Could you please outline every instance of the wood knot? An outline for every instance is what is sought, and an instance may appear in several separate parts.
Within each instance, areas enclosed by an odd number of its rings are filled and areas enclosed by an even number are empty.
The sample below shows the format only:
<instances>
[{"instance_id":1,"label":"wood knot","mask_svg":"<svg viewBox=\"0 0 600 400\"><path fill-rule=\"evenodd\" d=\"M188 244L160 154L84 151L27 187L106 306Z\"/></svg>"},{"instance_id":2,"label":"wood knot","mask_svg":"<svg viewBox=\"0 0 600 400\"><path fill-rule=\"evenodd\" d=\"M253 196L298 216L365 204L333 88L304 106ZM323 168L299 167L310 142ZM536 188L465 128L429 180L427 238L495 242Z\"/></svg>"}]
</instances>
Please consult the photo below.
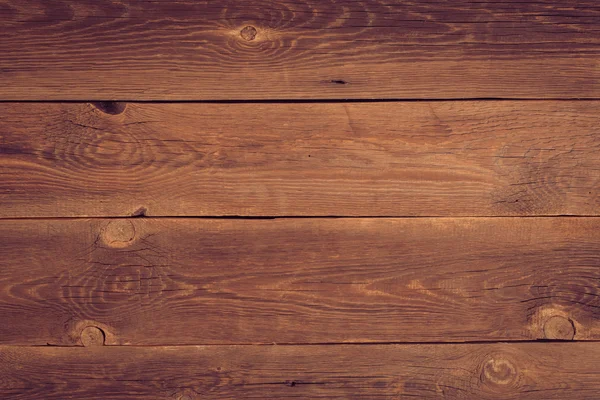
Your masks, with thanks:
<instances>
[{"instance_id":1,"label":"wood knot","mask_svg":"<svg viewBox=\"0 0 600 400\"><path fill-rule=\"evenodd\" d=\"M105 342L105 335L103 330L97 327L93 326L88 326L82 330L81 335L81 341L84 347L90 347L103 346Z\"/></svg>"},{"instance_id":2,"label":"wood knot","mask_svg":"<svg viewBox=\"0 0 600 400\"><path fill-rule=\"evenodd\" d=\"M105 226L102 232L102 239L105 244L113 248L124 248L130 246L135 241L136 233L134 224L130 220L120 219L111 221Z\"/></svg>"},{"instance_id":3,"label":"wood knot","mask_svg":"<svg viewBox=\"0 0 600 400\"><path fill-rule=\"evenodd\" d=\"M245 40L250 41L254 40L257 34L257 29L252 26L247 26L242 29L240 33L241 37Z\"/></svg>"},{"instance_id":4,"label":"wood knot","mask_svg":"<svg viewBox=\"0 0 600 400\"><path fill-rule=\"evenodd\" d=\"M576 332L574 323L571 319L563 316L556 315L551 317L544 323L543 330L544 335L545 339L564 340L573 340Z\"/></svg>"},{"instance_id":5,"label":"wood knot","mask_svg":"<svg viewBox=\"0 0 600 400\"><path fill-rule=\"evenodd\" d=\"M120 114L124 112L126 108L126 103L122 102L115 102L108 101L104 102L95 102L91 104L102 112L107 114L114 115Z\"/></svg>"},{"instance_id":6,"label":"wood knot","mask_svg":"<svg viewBox=\"0 0 600 400\"><path fill-rule=\"evenodd\" d=\"M495 386L513 386L517 380L518 376L517 370L514 364L508 360L500 357L493 357L486 361L483 366L480 378L483 383Z\"/></svg>"}]
</instances>

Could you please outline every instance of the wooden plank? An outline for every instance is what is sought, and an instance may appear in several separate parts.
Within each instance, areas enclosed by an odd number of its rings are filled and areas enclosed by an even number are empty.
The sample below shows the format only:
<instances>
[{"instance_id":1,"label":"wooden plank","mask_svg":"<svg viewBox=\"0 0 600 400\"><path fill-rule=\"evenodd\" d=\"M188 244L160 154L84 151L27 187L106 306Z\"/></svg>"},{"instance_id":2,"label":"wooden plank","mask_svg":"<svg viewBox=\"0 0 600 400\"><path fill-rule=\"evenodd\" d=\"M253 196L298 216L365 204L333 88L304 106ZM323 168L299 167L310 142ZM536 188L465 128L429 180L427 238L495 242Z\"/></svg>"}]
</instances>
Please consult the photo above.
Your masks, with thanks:
<instances>
[{"instance_id":1,"label":"wooden plank","mask_svg":"<svg viewBox=\"0 0 600 400\"><path fill-rule=\"evenodd\" d=\"M484 216L507 215L600 215L600 101L469 101L465 102L423 102L295 104L147 104L143 103L61 104L0 103L0 217L125 216L140 214L159 216L243 215L248 216Z\"/></svg>"},{"instance_id":2,"label":"wooden plank","mask_svg":"<svg viewBox=\"0 0 600 400\"><path fill-rule=\"evenodd\" d=\"M117 2L90 0L72 2L36 0L6 0L0 7L0 30L4 34L0 43L0 83L2 100L184 100L228 99L465 98L600 98L600 8L595 0L552 0L487 2L433 0L425 1L395 1L373 0L337 2L284 0L252 2L236 0L210 1L183 0L165 1L126 0Z\"/></svg>"},{"instance_id":3,"label":"wooden plank","mask_svg":"<svg viewBox=\"0 0 600 400\"><path fill-rule=\"evenodd\" d=\"M134 219L83 220L4 220L0 225L0 342L13 345L76 345L85 342L103 341L109 345L170 345L193 344L386 342L443 342L551 339L600 340L600 218L278 219L274 220ZM89 326L104 331L103 336L84 333Z\"/></svg>"},{"instance_id":4,"label":"wooden plank","mask_svg":"<svg viewBox=\"0 0 600 400\"><path fill-rule=\"evenodd\" d=\"M596 343L521 343L517 344L455 345L347 345L325 346L227 346L62 348L58 347L0 347L0 368L3 378L0 382L0 395L6 398L23 400L80 398L91 399L174 399L178 400L294 398L313 399L351 399L400 398L476 400L501 399L547 400L552 399L596 399L600 388L600 346Z\"/></svg>"}]
</instances>

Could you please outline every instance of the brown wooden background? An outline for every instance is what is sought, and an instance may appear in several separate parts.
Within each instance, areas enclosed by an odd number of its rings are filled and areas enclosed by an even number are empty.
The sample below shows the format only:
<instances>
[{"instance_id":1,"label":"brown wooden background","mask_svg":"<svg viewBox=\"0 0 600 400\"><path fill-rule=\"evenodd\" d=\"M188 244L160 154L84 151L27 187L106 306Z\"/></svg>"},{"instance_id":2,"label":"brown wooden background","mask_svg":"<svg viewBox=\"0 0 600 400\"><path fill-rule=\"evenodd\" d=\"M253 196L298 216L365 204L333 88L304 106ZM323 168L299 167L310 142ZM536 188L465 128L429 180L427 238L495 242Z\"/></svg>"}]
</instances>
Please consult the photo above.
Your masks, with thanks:
<instances>
[{"instance_id":1,"label":"brown wooden background","mask_svg":"<svg viewBox=\"0 0 600 400\"><path fill-rule=\"evenodd\" d=\"M0 397L8 399L381 399L600 399L600 4L591 0L446 1L442 0L263 0L259 1L133 0L0 0Z\"/></svg>"}]
</instances>

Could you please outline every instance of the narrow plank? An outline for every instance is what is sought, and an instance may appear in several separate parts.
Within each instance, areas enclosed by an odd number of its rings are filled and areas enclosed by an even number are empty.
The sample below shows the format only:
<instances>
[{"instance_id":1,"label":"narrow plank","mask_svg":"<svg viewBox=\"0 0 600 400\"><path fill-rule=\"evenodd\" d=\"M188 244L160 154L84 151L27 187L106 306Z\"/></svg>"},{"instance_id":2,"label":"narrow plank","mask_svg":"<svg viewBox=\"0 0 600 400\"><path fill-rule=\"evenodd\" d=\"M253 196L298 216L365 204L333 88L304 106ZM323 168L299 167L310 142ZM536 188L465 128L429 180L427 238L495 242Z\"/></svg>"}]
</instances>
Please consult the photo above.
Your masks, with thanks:
<instances>
[{"instance_id":1,"label":"narrow plank","mask_svg":"<svg viewBox=\"0 0 600 400\"><path fill-rule=\"evenodd\" d=\"M457 1L436 0L384 1L261 0L252 2L237 0L209 1L83 0L79 2L34 0L5 0L0 7L0 29L3 33L0 49L0 83L2 100L157 100L355 98L600 98L600 8L595 0Z\"/></svg>"},{"instance_id":2,"label":"narrow plank","mask_svg":"<svg viewBox=\"0 0 600 400\"><path fill-rule=\"evenodd\" d=\"M152 104L142 103L60 104L0 103L0 217L121 216L144 214L150 216L213 216L217 215L274 216L439 216L600 215L600 101L468 101L464 102L423 102L295 104Z\"/></svg>"},{"instance_id":3,"label":"narrow plank","mask_svg":"<svg viewBox=\"0 0 600 400\"><path fill-rule=\"evenodd\" d=\"M0 347L0 395L14 400L79 398L108 400L127 399L174 399L178 400L294 398L317 399L350 399L401 398L474 400L497 399L507 400L596 399L600 388L600 346L596 343L522 343L514 344L454 345L227 346L62 348L58 347Z\"/></svg>"},{"instance_id":4,"label":"narrow plank","mask_svg":"<svg viewBox=\"0 0 600 400\"><path fill-rule=\"evenodd\" d=\"M132 218L101 220L4 220L0 227L0 342L13 345L82 345L82 341L128 345L381 342L444 342L546 339L600 340L600 218L476 218L220 220Z\"/></svg>"}]
</instances>

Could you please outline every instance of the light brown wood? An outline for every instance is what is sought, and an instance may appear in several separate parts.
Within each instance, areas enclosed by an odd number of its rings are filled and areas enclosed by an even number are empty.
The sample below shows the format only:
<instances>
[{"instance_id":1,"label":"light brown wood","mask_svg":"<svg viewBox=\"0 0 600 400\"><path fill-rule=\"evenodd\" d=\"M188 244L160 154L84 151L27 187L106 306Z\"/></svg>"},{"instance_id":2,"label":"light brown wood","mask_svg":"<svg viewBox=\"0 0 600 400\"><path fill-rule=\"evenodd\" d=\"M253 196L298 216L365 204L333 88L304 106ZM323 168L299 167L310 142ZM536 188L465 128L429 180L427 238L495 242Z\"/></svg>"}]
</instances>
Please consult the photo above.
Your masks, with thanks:
<instances>
[{"instance_id":1,"label":"light brown wood","mask_svg":"<svg viewBox=\"0 0 600 400\"><path fill-rule=\"evenodd\" d=\"M478 101L470 102L426 102L319 104L170 104L118 103L84 104L0 104L0 217L126 216L144 214L150 216L196 216L200 215L289 216L463 216L528 215L600 215L600 102Z\"/></svg>"},{"instance_id":2,"label":"light brown wood","mask_svg":"<svg viewBox=\"0 0 600 400\"><path fill-rule=\"evenodd\" d=\"M83 344L138 345L381 342L447 342L545 339L578 340L600 339L599 297L600 261L600 218L477 218L228 220L131 218L80 220L5 220L0 223L0 321L0 342L15 345L79 345Z\"/></svg>"},{"instance_id":3,"label":"light brown wood","mask_svg":"<svg viewBox=\"0 0 600 400\"><path fill-rule=\"evenodd\" d=\"M310 0L244 1L240 0L204 1L189 0L151 1L138 0L112 1L82 0L78 2L34 0L7 0L0 7L0 100L137 100L421 98L600 98L600 38L599 32L600 8L595 0L560 1L554 0L485 2L432 0L426 1L332 1Z\"/></svg>"},{"instance_id":4,"label":"light brown wood","mask_svg":"<svg viewBox=\"0 0 600 400\"><path fill-rule=\"evenodd\" d=\"M173 399L177 400L294 398L311 399L355 399L398 398L480 400L494 399L503 400L596 399L600 389L600 346L596 343L522 343L518 344L468 345L348 345L326 346L224 346L71 348L47 347L0 347L0 396L17 400L52 399Z\"/></svg>"}]
</instances>

